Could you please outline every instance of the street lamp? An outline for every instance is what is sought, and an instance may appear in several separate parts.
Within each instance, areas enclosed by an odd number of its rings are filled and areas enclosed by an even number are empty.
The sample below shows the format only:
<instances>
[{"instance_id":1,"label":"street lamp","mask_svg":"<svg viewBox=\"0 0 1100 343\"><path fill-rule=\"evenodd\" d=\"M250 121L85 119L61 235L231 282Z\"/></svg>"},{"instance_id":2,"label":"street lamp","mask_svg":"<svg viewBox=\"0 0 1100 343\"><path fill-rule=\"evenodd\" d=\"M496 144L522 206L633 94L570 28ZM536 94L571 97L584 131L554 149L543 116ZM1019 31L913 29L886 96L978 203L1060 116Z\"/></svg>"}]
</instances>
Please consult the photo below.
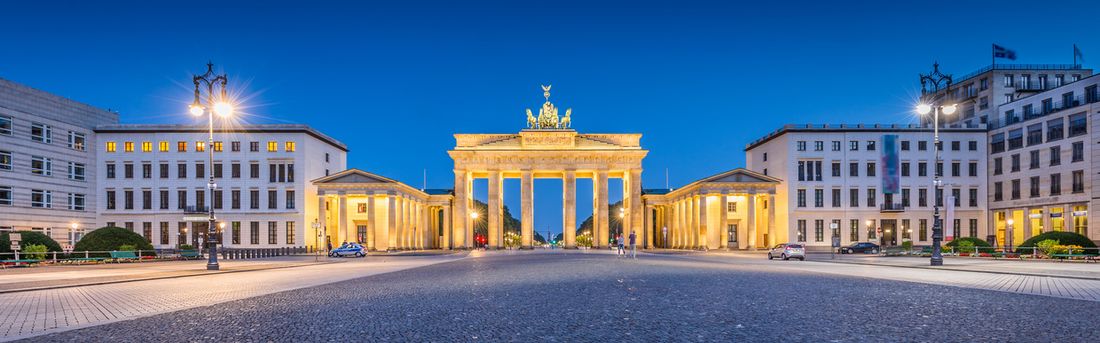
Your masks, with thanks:
<instances>
[{"instance_id":1,"label":"street lamp","mask_svg":"<svg viewBox=\"0 0 1100 343\"><path fill-rule=\"evenodd\" d=\"M941 158L940 154L941 144L938 133L940 114L949 115L954 114L957 110L956 104L944 105L939 104L949 92L952 82L952 77L941 73L938 69L938 63L935 63L932 73L919 75L922 87L922 102L916 106L916 112L922 116L931 114L933 126L934 143L933 147L934 155L934 173L933 184L935 200L934 199L933 242L932 255L930 259L930 266L943 266L942 248L941 244L944 237L943 232L943 227L940 217L940 198L942 183L940 172Z\"/></svg>"},{"instance_id":2,"label":"street lamp","mask_svg":"<svg viewBox=\"0 0 1100 343\"><path fill-rule=\"evenodd\" d=\"M1014 220L1010 218L1007 221L1007 227L1004 240L1004 252L1006 253L1011 252L1011 249L1013 242Z\"/></svg>"},{"instance_id":3,"label":"street lamp","mask_svg":"<svg viewBox=\"0 0 1100 343\"><path fill-rule=\"evenodd\" d=\"M69 244L71 245L75 245L76 237L76 230L78 229L79 225L78 223L74 222L70 224L71 231L70 229L69 236Z\"/></svg>"},{"instance_id":4,"label":"street lamp","mask_svg":"<svg viewBox=\"0 0 1100 343\"><path fill-rule=\"evenodd\" d=\"M322 237L321 225L319 223L317 219L312 223L312 228L315 230L317 238L315 244L316 251L315 258L315 262L319 261L320 251L320 245Z\"/></svg>"},{"instance_id":5,"label":"street lamp","mask_svg":"<svg viewBox=\"0 0 1100 343\"><path fill-rule=\"evenodd\" d=\"M220 268L217 258L217 243L214 239L216 232L215 222L216 218L213 209L215 188L213 157L214 146L213 129L214 114L224 117L232 116L233 106L228 101L226 85L228 78L224 75L216 75L213 70L213 63L207 63L208 69L203 75L193 75L194 91L194 99L188 110L194 116L207 115L209 139L206 148L208 152L208 171L209 175L208 190L210 200L207 205L208 209L208 232L206 242L209 246L209 254L207 270L219 270ZM200 93L200 86L205 86L207 92L206 96L207 106L202 105L202 97ZM220 96L215 96L215 86L220 86Z\"/></svg>"}]
</instances>

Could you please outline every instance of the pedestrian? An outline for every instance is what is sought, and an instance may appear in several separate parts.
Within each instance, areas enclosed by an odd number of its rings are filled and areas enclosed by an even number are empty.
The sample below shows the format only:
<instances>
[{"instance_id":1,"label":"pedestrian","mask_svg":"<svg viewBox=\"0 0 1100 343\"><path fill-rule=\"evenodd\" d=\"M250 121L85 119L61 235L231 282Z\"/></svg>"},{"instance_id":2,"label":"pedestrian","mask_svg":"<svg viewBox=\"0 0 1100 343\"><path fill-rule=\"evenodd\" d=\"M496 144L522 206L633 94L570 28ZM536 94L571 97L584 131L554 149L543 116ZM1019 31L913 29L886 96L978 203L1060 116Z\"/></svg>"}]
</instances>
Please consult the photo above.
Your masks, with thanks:
<instances>
[{"instance_id":1,"label":"pedestrian","mask_svg":"<svg viewBox=\"0 0 1100 343\"><path fill-rule=\"evenodd\" d=\"M617 246L618 248L617 255L621 256L625 256L624 244L624 240L622 235L620 234L616 236Z\"/></svg>"},{"instance_id":2,"label":"pedestrian","mask_svg":"<svg viewBox=\"0 0 1100 343\"><path fill-rule=\"evenodd\" d=\"M629 236L629 241L631 256L632 259L636 259L636 234L632 231Z\"/></svg>"}]
</instances>

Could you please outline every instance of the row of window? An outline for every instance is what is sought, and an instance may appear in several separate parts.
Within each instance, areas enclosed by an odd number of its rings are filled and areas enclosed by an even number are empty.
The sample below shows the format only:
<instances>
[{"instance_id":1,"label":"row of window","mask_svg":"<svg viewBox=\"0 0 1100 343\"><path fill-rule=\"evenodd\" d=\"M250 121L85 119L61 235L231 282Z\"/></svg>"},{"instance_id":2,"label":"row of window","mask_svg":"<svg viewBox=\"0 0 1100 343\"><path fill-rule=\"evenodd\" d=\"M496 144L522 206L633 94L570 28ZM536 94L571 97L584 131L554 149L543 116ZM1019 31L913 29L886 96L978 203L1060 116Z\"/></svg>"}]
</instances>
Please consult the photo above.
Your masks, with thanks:
<instances>
[{"instance_id":1,"label":"row of window","mask_svg":"<svg viewBox=\"0 0 1100 343\"><path fill-rule=\"evenodd\" d=\"M797 181L823 181L823 161L815 160L797 161ZM877 172L876 162L865 162L864 175L868 177L875 177ZM899 172L901 177L907 177L911 176L911 163L907 161L899 163L900 168ZM971 177L978 177L978 161L971 161L967 163L967 175ZM962 173L962 162L956 161L951 163L951 177L961 177ZM842 173L840 161L832 161L830 173L832 177L841 177ZM924 177L928 175L928 162L918 162L916 168L918 177ZM860 177L860 172L859 162L849 162L849 177ZM938 176L943 176L944 172L944 165L942 161L936 164L936 172Z\"/></svg>"},{"instance_id":2,"label":"row of window","mask_svg":"<svg viewBox=\"0 0 1100 343\"><path fill-rule=\"evenodd\" d=\"M1005 132L993 134L990 139L990 153L998 153L1023 148L1025 144L1025 128L1026 130L1026 147L1044 143L1044 136L1043 123L1036 123L1023 128L1012 129L1007 132L1007 137ZM1064 129L1065 118L1058 118L1046 121L1045 142L1051 142L1066 138L1070 138L1087 134L1087 118L1084 112L1068 116L1069 123L1068 132Z\"/></svg>"},{"instance_id":3,"label":"row of window","mask_svg":"<svg viewBox=\"0 0 1100 343\"><path fill-rule=\"evenodd\" d=\"M269 182L295 182L295 172L294 163L284 162L286 163L268 163L268 170ZM140 178L147 179L154 179L153 168L153 163L143 161L140 165ZM135 179L135 163L125 162L122 165L122 179ZM157 166L157 178L164 179L170 178L171 168L170 163L160 162ZM202 162L194 162L194 177L199 179L206 178L207 173L206 164ZM118 178L117 164L111 161L106 163L105 178L110 179ZM249 162L248 178L255 179L260 179L260 162ZM242 163L233 162L229 164L230 168L230 178L242 178ZM188 163L176 163L176 178L183 179L188 177ZM223 163L217 162L213 166L213 178L224 178Z\"/></svg>"},{"instance_id":4,"label":"row of window","mask_svg":"<svg viewBox=\"0 0 1100 343\"><path fill-rule=\"evenodd\" d=\"M207 231L205 223L201 225L193 225L193 230L189 230L186 222L178 222L176 228L177 244L187 244L198 245L200 237L204 237ZM141 234L151 245L156 240L161 245L169 245L170 230L170 222L159 222L157 235L154 239L153 222L142 222ZM279 244L280 230L276 221L267 221L266 244ZM229 223L230 242L235 245L242 244L241 236L242 232L242 222L234 221ZM284 244L295 244L296 238L295 221L286 221L281 235L285 237ZM261 238L260 221L249 222L249 244L256 245L261 244ZM134 231L134 222L124 222L125 229ZM219 229L221 236L221 242L225 242L226 232ZM115 222L108 222L107 226L115 226Z\"/></svg>"},{"instance_id":5,"label":"row of window","mask_svg":"<svg viewBox=\"0 0 1100 343\"><path fill-rule=\"evenodd\" d=\"M32 122L30 127L29 136L32 141L48 144L52 144L54 140L53 137L53 130L52 126L42 123ZM67 138L67 147L74 150L83 151L86 149L86 134L74 131L68 131ZM5 116L0 116L0 135L5 135L10 136L14 134L13 126L13 118Z\"/></svg>"},{"instance_id":6,"label":"row of window","mask_svg":"<svg viewBox=\"0 0 1100 343\"><path fill-rule=\"evenodd\" d=\"M140 144L140 150L143 152L152 152L154 142L148 141L136 142L128 141L124 141L122 149L125 152L134 152L136 143ZM118 151L118 142L108 140L105 144L105 151L112 153ZM167 141L160 141L156 143L158 152L170 152L170 143ZM176 152L188 152L188 141L177 141L175 148ZM268 141L265 149L269 152L277 152L279 148L278 141ZM201 141L195 141L194 146L194 152L205 152L207 142ZM296 143L292 141L286 141L283 145L284 152L292 152L296 151ZM241 151L241 141L233 141L229 143L231 152L237 152ZM214 141L212 146L213 152L223 152L224 148L222 141ZM260 142L253 141L249 143L249 151L257 153L260 149Z\"/></svg>"},{"instance_id":7,"label":"row of window","mask_svg":"<svg viewBox=\"0 0 1100 343\"><path fill-rule=\"evenodd\" d=\"M1056 196L1062 194L1062 173L1049 174L1048 196ZM1083 170L1071 171L1071 192L1075 194L1084 192L1084 175ZM1041 176L1033 176L1028 179L1029 183L1029 198L1035 198L1041 197ZM1009 180L1011 200L1021 199L1021 179ZM1004 200L1004 195L1003 191L1004 183L999 181L993 183L994 197L994 201L1000 201Z\"/></svg>"},{"instance_id":8,"label":"row of window","mask_svg":"<svg viewBox=\"0 0 1100 343\"><path fill-rule=\"evenodd\" d=\"M1071 145L1071 163L1084 161L1084 142L1073 142ZM1047 165L1051 167L1062 165L1061 146L1053 146L1049 148L1049 160ZM1029 169L1037 169L1041 168L1041 161L1040 150L1033 150L1029 152ZM1021 170L1021 154L1014 154L1010 156L1010 172L1017 172ZM1004 173L1003 160L1002 156L993 158L993 175L1000 175Z\"/></svg>"},{"instance_id":9,"label":"row of window","mask_svg":"<svg viewBox=\"0 0 1100 343\"><path fill-rule=\"evenodd\" d=\"M43 176L53 176L54 172L54 160L48 157L32 155L30 160L29 167L31 174ZM67 178L76 181L86 181L86 165L82 163L71 162L67 162ZM13 170L15 164L12 152L0 150L0 170Z\"/></svg>"},{"instance_id":10,"label":"row of window","mask_svg":"<svg viewBox=\"0 0 1100 343\"><path fill-rule=\"evenodd\" d=\"M31 196L30 207L39 208L54 208L53 199L53 191L49 190L35 189L31 189ZM86 206L86 195L78 193L67 193L67 209L75 211L84 211ZM12 186L0 186L0 206L14 206L15 204Z\"/></svg>"},{"instance_id":11,"label":"row of window","mask_svg":"<svg viewBox=\"0 0 1100 343\"><path fill-rule=\"evenodd\" d=\"M864 144L866 151L876 151L877 140L867 140ZM860 151L860 141L853 140L849 142L849 151ZM900 151L911 151L911 141L903 140L900 143ZM807 141L796 141L796 151L807 151ZM917 151L927 151L929 141L917 141ZM824 151L824 141L813 141L814 151ZM951 151L961 151L961 141L950 141ZM831 141L831 151L841 151L841 141ZM978 141L968 141L968 151L977 151L978 145ZM767 156L765 152L763 159L767 162ZM939 149L943 151L942 141Z\"/></svg>"},{"instance_id":12,"label":"row of window","mask_svg":"<svg viewBox=\"0 0 1100 343\"><path fill-rule=\"evenodd\" d=\"M868 241L873 241L879 239L879 230L884 229L876 226L874 219L868 219L865 226L861 226L860 219L850 219L847 232L850 242L857 242L864 238ZM901 240L929 241L932 223L932 219L922 219L917 219L918 225L917 231L913 232L910 219L901 219L900 228L895 228L900 234ZM826 242L825 219L814 219L813 224L814 233L813 242ZM796 242L807 242L807 229L808 221L803 218L797 221ZM842 237L842 227L840 219L833 219L829 225L830 237ZM951 237L962 237L961 226L961 219L954 219L949 230ZM978 237L978 219L968 219L968 237ZM897 231L889 234L896 235ZM885 235L886 231L881 233Z\"/></svg>"},{"instance_id":13,"label":"row of window","mask_svg":"<svg viewBox=\"0 0 1100 343\"><path fill-rule=\"evenodd\" d=\"M141 209L148 210L153 209L153 190L146 189L138 191L130 190L122 190L122 209L131 210L135 208L135 202L140 201ZM192 209L201 212L205 211L207 198L205 190L194 190L195 207L188 207L188 191L184 189L176 190L177 209L187 210ZM106 210L114 210L118 208L118 201L117 196L121 191L109 189L105 191ZM229 209L242 209L242 190L234 189L229 191ZM170 191L166 189L157 190L158 209L167 210L170 206ZM259 189L249 189L248 194L248 209L260 209L261 200ZM278 209L278 191L274 189L267 189L267 209ZM224 209L224 190L213 190L213 209ZM285 190L285 204L284 209L295 209L295 190ZM140 200L134 197L140 195Z\"/></svg>"},{"instance_id":14,"label":"row of window","mask_svg":"<svg viewBox=\"0 0 1100 343\"><path fill-rule=\"evenodd\" d=\"M899 194L883 194L883 206L895 208L900 205L902 209L910 206L910 188L901 188ZM830 193L830 207L839 208L843 206L842 188L831 188ZM878 194L875 188L866 188L865 193L865 203L867 207L878 207ZM824 208L826 203L825 189L813 189L814 208ZM849 188L848 207L860 207L860 188ZM928 207L928 188L917 188L917 207ZM807 189L798 189L796 199L797 207L803 208L808 207ZM978 207L979 196L977 188L969 188L968 193L968 207ZM962 207L962 202L961 188L953 188L951 194L955 207ZM943 206L943 189L938 189L935 194L936 206Z\"/></svg>"}]
</instances>

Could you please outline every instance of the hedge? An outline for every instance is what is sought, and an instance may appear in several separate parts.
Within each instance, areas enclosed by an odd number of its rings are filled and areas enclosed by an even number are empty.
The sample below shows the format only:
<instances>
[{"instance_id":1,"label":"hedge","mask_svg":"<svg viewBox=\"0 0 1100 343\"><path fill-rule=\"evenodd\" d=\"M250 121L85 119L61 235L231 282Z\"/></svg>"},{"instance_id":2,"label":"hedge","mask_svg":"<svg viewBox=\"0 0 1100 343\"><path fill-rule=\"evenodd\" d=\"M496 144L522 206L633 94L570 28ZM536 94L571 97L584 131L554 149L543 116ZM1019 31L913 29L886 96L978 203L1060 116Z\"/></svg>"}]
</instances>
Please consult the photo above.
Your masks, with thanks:
<instances>
[{"instance_id":1,"label":"hedge","mask_svg":"<svg viewBox=\"0 0 1100 343\"><path fill-rule=\"evenodd\" d=\"M135 247L139 250L154 250L153 246L142 236L127 229L116 227L103 227L88 233L74 246L74 251L115 251L124 245L131 245ZM106 255L105 253L100 255Z\"/></svg>"},{"instance_id":2,"label":"hedge","mask_svg":"<svg viewBox=\"0 0 1100 343\"><path fill-rule=\"evenodd\" d=\"M1026 240L1018 246L1021 248L1035 248L1038 242L1049 239L1058 241L1060 245L1076 245L1085 248L1096 248L1097 246L1092 240L1085 236L1073 232L1055 231L1051 231L1038 235Z\"/></svg>"},{"instance_id":3,"label":"hedge","mask_svg":"<svg viewBox=\"0 0 1100 343\"><path fill-rule=\"evenodd\" d=\"M951 241L946 244L946 246L951 247L957 246L958 243L962 241L970 241L976 247L987 247L992 246L987 241L983 240L973 237L965 237L961 238L958 238Z\"/></svg>"},{"instance_id":4,"label":"hedge","mask_svg":"<svg viewBox=\"0 0 1100 343\"><path fill-rule=\"evenodd\" d=\"M48 251L62 251L61 246L54 240L45 234L33 231L19 231L21 238L20 244L24 247L31 244L36 244L45 246ZM12 252L10 249L11 243L8 232L0 233L0 253L8 253Z\"/></svg>"}]
</instances>

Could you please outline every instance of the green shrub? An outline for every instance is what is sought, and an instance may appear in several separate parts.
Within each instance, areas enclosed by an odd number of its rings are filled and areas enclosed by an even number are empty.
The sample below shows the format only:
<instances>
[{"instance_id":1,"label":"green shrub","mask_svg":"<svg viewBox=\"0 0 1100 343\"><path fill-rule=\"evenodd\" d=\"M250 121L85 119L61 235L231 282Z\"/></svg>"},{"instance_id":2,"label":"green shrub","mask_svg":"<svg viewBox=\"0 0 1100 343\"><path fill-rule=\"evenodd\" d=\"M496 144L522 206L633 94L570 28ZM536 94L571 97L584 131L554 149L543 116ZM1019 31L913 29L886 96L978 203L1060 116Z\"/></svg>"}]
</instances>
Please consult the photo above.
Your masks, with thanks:
<instances>
[{"instance_id":1,"label":"green shrub","mask_svg":"<svg viewBox=\"0 0 1100 343\"><path fill-rule=\"evenodd\" d=\"M904 250L908 251L912 250L913 245L912 241L903 241L901 245Z\"/></svg>"},{"instance_id":2,"label":"green shrub","mask_svg":"<svg viewBox=\"0 0 1100 343\"><path fill-rule=\"evenodd\" d=\"M1054 253L1054 248L1060 244L1060 242L1056 240L1051 239L1048 239L1040 241L1036 244L1036 248L1045 255L1049 256Z\"/></svg>"},{"instance_id":3,"label":"green shrub","mask_svg":"<svg viewBox=\"0 0 1100 343\"><path fill-rule=\"evenodd\" d=\"M962 241L957 243L953 247L957 253L974 253L974 243L970 241ZM954 243L956 242L951 242Z\"/></svg>"},{"instance_id":4,"label":"green shrub","mask_svg":"<svg viewBox=\"0 0 1100 343\"><path fill-rule=\"evenodd\" d=\"M179 246L180 251L181 250L194 250L194 248L192 245L188 244L183 244Z\"/></svg>"},{"instance_id":5,"label":"green shrub","mask_svg":"<svg viewBox=\"0 0 1100 343\"><path fill-rule=\"evenodd\" d=\"M124 244L124 245L119 246L118 251L135 251L137 250L135 246L133 245L128 244Z\"/></svg>"},{"instance_id":6,"label":"green shrub","mask_svg":"<svg viewBox=\"0 0 1100 343\"><path fill-rule=\"evenodd\" d=\"M1020 250L1026 251L1030 251L1030 248L1037 247L1037 243L1047 240L1054 240L1063 245L1072 245L1079 246L1083 248L1095 248L1097 247L1095 243L1087 237L1073 232L1055 231L1051 231L1038 235L1026 240L1018 246L1021 248L1028 248Z\"/></svg>"},{"instance_id":7,"label":"green shrub","mask_svg":"<svg viewBox=\"0 0 1100 343\"><path fill-rule=\"evenodd\" d=\"M115 251L119 250L126 245L132 246L136 250L153 250L152 245L141 236L127 229L116 227L103 227L95 230L85 235L74 247L74 251ZM104 257L109 256L109 253L96 253L97 257Z\"/></svg>"},{"instance_id":8,"label":"green shrub","mask_svg":"<svg viewBox=\"0 0 1100 343\"><path fill-rule=\"evenodd\" d=\"M22 250L25 254L25 259L31 259L44 260L46 255L47 249L46 245L34 244L27 244L22 247Z\"/></svg>"},{"instance_id":9,"label":"green shrub","mask_svg":"<svg viewBox=\"0 0 1100 343\"><path fill-rule=\"evenodd\" d=\"M61 251L61 246L51 238L42 233L31 231L18 231L21 235L21 245L33 244L38 245L42 245L46 247L48 251ZM8 231L0 234L0 253L8 253L12 252L10 249L11 244Z\"/></svg>"},{"instance_id":10,"label":"green shrub","mask_svg":"<svg viewBox=\"0 0 1100 343\"><path fill-rule=\"evenodd\" d=\"M992 246L984 240L979 239L974 237L964 237L962 238L958 238L951 241L945 244L945 246L953 247L968 241L971 248L975 247L987 247Z\"/></svg>"}]
</instances>

